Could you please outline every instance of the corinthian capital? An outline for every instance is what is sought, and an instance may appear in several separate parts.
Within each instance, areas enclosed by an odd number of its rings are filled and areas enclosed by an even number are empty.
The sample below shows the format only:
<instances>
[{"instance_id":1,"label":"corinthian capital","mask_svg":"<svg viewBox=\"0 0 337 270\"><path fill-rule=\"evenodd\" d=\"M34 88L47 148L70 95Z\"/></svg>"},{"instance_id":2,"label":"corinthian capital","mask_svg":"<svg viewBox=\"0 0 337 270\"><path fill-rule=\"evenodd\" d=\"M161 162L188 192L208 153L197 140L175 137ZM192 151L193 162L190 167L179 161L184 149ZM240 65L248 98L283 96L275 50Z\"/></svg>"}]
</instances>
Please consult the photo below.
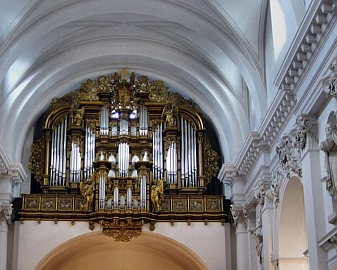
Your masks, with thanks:
<instances>
[{"instance_id":1,"label":"corinthian capital","mask_svg":"<svg viewBox=\"0 0 337 270\"><path fill-rule=\"evenodd\" d=\"M233 219L233 225L238 229L236 230L240 230L240 229L245 231L250 230L255 226L255 211L254 207L247 205L241 205L243 206L236 205L232 205L230 210L231 210L232 215Z\"/></svg>"},{"instance_id":2,"label":"corinthian capital","mask_svg":"<svg viewBox=\"0 0 337 270\"><path fill-rule=\"evenodd\" d=\"M296 125L294 129L289 133L291 133L294 147L302 150L307 146L310 148L317 148L318 144L317 129L317 119L312 116L305 114L299 114L296 120Z\"/></svg>"},{"instance_id":3,"label":"corinthian capital","mask_svg":"<svg viewBox=\"0 0 337 270\"><path fill-rule=\"evenodd\" d=\"M0 229L3 230L7 230L7 226L11 224L12 219L11 219L13 211L13 209L12 204L6 203L0 203Z\"/></svg>"}]
</instances>

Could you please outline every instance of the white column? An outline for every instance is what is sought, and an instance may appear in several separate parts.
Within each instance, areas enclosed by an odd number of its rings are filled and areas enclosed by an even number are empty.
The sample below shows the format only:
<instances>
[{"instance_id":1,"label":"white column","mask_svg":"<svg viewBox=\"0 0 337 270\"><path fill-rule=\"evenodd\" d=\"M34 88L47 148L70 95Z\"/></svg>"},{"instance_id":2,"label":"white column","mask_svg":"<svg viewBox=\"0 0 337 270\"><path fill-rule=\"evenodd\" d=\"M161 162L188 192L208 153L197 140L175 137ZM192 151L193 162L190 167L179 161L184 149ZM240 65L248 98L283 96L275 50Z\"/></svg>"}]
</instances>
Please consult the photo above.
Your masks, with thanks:
<instances>
[{"instance_id":1,"label":"white column","mask_svg":"<svg viewBox=\"0 0 337 270\"><path fill-rule=\"evenodd\" d=\"M232 175L233 187L233 204L231 210L234 222L234 225L236 229L236 243L237 265L237 270L245 270L249 269L249 245L247 225L246 220L243 213L243 207L245 203L245 198L244 194L245 190L245 181L241 177Z\"/></svg>"},{"instance_id":2,"label":"white column","mask_svg":"<svg viewBox=\"0 0 337 270\"><path fill-rule=\"evenodd\" d=\"M316 243L323 237L325 225L326 217L324 214L323 200L320 199L323 193L322 186L320 179L320 167L316 165L319 164L319 150L313 149L315 150L310 149L304 153L302 160L302 164L303 184L305 212L307 236L309 249L309 261L310 269L318 269L322 270L327 269L326 262L326 255L324 250Z\"/></svg>"},{"instance_id":3,"label":"white column","mask_svg":"<svg viewBox=\"0 0 337 270\"><path fill-rule=\"evenodd\" d=\"M275 226L275 218L274 220L275 211L274 206L267 200L266 199L264 205L261 211L262 224L263 246L263 269L274 269L274 266L272 265L273 245L273 226Z\"/></svg>"},{"instance_id":4,"label":"white column","mask_svg":"<svg viewBox=\"0 0 337 270\"><path fill-rule=\"evenodd\" d=\"M239 206L232 205L231 210L236 230L236 253L237 257L236 268L238 270L254 270L261 269L258 263L257 258L256 248L257 242L255 237L252 233L255 227L255 208L252 206L243 205Z\"/></svg>"},{"instance_id":5,"label":"white column","mask_svg":"<svg viewBox=\"0 0 337 270\"><path fill-rule=\"evenodd\" d=\"M0 244L1 242L0 249L0 269L7 269L7 252L8 232L8 227L11 222L12 206L12 204L8 203L0 202Z\"/></svg>"},{"instance_id":6,"label":"white column","mask_svg":"<svg viewBox=\"0 0 337 270\"><path fill-rule=\"evenodd\" d=\"M317 123L315 118L304 114L298 116L296 121L297 125L297 130L295 130L298 134L305 133L306 135L305 139L300 140L301 144L297 145L302 151L301 166L302 164L302 178L304 197L305 216L308 246L309 263L310 269L318 269L322 270L327 269L326 259L326 254L323 248L319 247L318 242L325 234L325 226L326 218L324 210L324 203L322 199L323 193L323 188L320 179L321 179L320 162L320 153L317 134Z\"/></svg>"},{"instance_id":7,"label":"white column","mask_svg":"<svg viewBox=\"0 0 337 270\"><path fill-rule=\"evenodd\" d=\"M236 229L236 246L237 266L236 270L245 270L250 269L249 260L249 236L247 228L247 222L243 212L243 206L236 205L232 205L232 206L231 210L234 222L234 225Z\"/></svg>"}]
</instances>

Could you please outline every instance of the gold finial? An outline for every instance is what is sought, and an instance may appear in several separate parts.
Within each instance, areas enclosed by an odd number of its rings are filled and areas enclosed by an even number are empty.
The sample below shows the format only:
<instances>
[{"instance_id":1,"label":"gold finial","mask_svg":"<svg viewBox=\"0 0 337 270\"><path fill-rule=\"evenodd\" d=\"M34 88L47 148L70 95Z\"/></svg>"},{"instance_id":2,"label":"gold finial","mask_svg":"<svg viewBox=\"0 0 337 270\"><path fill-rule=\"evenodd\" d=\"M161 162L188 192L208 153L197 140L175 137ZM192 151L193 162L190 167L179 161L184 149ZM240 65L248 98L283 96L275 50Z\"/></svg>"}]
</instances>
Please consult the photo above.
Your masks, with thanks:
<instances>
[{"instance_id":1,"label":"gold finial","mask_svg":"<svg viewBox=\"0 0 337 270\"><path fill-rule=\"evenodd\" d=\"M124 68L121 72L122 78L124 80L126 80L126 76L129 72Z\"/></svg>"}]
</instances>

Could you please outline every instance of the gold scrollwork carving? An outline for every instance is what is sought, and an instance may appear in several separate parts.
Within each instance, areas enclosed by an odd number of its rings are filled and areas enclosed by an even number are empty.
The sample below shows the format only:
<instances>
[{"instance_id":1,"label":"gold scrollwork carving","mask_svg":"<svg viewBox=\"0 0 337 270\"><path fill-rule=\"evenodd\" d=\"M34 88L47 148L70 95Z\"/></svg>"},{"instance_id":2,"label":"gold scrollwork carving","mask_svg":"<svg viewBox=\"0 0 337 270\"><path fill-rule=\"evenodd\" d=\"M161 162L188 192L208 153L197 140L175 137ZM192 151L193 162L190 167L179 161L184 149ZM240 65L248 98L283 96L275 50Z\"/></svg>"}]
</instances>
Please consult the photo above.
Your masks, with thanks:
<instances>
[{"instance_id":1,"label":"gold scrollwork carving","mask_svg":"<svg viewBox=\"0 0 337 270\"><path fill-rule=\"evenodd\" d=\"M160 80L156 80L147 86L147 90L149 93L149 100L152 101L160 102L164 102L167 100L168 96L168 87L164 86L164 82Z\"/></svg>"},{"instance_id":2,"label":"gold scrollwork carving","mask_svg":"<svg viewBox=\"0 0 337 270\"><path fill-rule=\"evenodd\" d=\"M100 224L101 226L102 231L104 235L111 237L117 242L129 242L132 238L136 238L140 235L142 231L143 221L133 221L131 217L126 220L120 220L116 218L112 221L110 221L102 220Z\"/></svg>"},{"instance_id":3,"label":"gold scrollwork carving","mask_svg":"<svg viewBox=\"0 0 337 270\"><path fill-rule=\"evenodd\" d=\"M208 140L205 137L204 142L204 169L205 183L206 185L211 182L212 178L217 175L216 174L219 170L219 164L218 166L219 158L218 153L212 149L210 144Z\"/></svg>"},{"instance_id":4,"label":"gold scrollwork carving","mask_svg":"<svg viewBox=\"0 0 337 270\"><path fill-rule=\"evenodd\" d=\"M46 144L45 137L42 137L41 139L37 141L37 143L32 145L31 148L32 155L31 155L29 160L30 162L29 168L35 176L36 180L42 184L43 184L44 171L45 165L45 146Z\"/></svg>"}]
</instances>

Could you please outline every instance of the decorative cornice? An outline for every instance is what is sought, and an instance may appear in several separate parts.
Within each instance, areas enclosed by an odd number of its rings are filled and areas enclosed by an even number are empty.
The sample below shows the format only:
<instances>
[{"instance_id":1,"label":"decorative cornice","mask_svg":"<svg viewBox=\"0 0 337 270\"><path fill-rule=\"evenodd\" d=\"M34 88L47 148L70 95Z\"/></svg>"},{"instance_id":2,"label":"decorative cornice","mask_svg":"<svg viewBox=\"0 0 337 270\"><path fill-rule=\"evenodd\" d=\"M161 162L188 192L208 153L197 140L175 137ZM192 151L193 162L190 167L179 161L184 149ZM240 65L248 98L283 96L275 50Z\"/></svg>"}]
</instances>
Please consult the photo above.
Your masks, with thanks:
<instances>
[{"instance_id":1,"label":"decorative cornice","mask_svg":"<svg viewBox=\"0 0 337 270\"><path fill-rule=\"evenodd\" d=\"M25 170L22 164L20 163L15 164L11 164L9 159L4 150L1 144L0 145L0 174L11 176L12 180L14 184L25 181L27 179L27 175Z\"/></svg>"},{"instance_id":2,"label":"decorative cornice","mask_svg":"<svg viewBox=\"0 0 337 270\"><path fill-rule=\"evenodd\" d=\"M257 159L260 154L260 135L256 132L251 132L243 146L238 158L236 164L235 164L238 169L239 174L242 175L246 175L250 170L255 163Z\"/></svg>"},{"instance_id":3,"label":"decorative cornice","mask_svg":"<svg viewBox=\"0 0 337 270\"><path fill-rule=\"evenodd\" d=\"M336 246L337 248L336 243L337 231L337 227L336 227L333 229L328 233L320 240L318 242L318 246L322 247L325 251L329 251L331 249Z\"/></svg>"},{"instance_id":4,"label":"decorative cornice","mask_svg":"<svg viewBox=\"0 0 337 270\"><path fill-rule=\"evenodd\" d=\"M324 35L328 25L334 16L334 12L336 9L336 0L324 0L320 1L313 1L309 10L300 27L301 31L297 34L286 58L287 59L283 64L281 69L275 81L275 85L281 90L286 91L292 91L294 90L310 59L313 55Z\"/></svg>"}]
</instances>

